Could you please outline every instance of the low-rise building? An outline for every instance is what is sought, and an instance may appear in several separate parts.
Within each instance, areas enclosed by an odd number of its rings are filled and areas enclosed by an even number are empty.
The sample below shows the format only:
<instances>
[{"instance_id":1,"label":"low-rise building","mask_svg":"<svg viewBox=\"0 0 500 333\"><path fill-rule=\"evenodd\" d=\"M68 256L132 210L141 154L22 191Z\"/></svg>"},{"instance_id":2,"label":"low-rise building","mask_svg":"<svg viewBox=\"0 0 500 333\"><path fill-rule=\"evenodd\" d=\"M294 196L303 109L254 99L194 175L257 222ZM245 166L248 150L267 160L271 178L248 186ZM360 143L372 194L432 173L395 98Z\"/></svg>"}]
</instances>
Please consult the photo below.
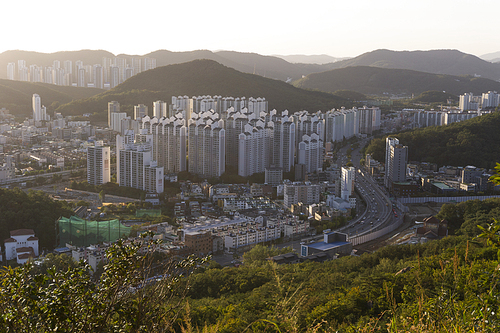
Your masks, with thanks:
<instances>
[{"instance_id":1,"label":"low-rise building","mask_svg":"<svg viewBox=\"0 0 500 333\"><path fill-rule=\"evenodd\" d=\"M335 258L339 254L350 254L352 251L352 244L347 239L347 234L335 232L330 232L330 230L324 230L324 241L310 244L301 244L301 257L306 257L310 255L316 254L323 253L327 254L330 258Z\"/></svg>"},{"instance_id":2,"label":"low-rise building","mask_svg":"<svg viewBox=\"0 0 500 333\"><path fill-rule=\"evenodd\" d=\"M4 241L5 251L6 260L11 260L16 259L18 264L24 264L29 258L33 258L38 257L39 253L38 239L32 229L18 229L10 231L10 237Z\"/></svg>"}]
</instances>

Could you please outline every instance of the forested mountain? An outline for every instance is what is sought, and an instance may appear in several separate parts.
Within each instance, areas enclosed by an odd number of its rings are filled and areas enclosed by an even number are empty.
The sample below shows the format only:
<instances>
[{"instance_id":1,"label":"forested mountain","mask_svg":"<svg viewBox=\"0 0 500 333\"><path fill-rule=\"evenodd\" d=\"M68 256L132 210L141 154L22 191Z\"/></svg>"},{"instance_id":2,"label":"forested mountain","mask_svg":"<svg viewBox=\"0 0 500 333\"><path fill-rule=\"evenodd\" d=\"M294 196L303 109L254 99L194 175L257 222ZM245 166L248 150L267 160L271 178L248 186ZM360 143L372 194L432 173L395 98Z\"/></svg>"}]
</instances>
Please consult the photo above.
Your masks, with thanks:
<instances>
[{"instance_id":1,"label":"forested mountain","mask_svg":"<svg viewBox=\"0 0 500 333\"><path fill-rule=\"evenodd\" d=\"M395 94L415 95L430 90L443 91L456 95L460 95L466 92L471 92L478 94L492 90L500 91L500 83L489 79L472 77L473 76L457 76L427 73L412 70L383 68L366 66L358 66L356 67L348 67L336 69L320 73L314 73L294 82L294 86L301 88L318 90L328 92L334 92L338 90L351 90L366 94L375 94L379 95L384 93Z\"/></svg>"},{"instance_id":2,"label":"forested mountain","mask_svg":"<svg viewBox=\"0 0 500 333\"><path fill-rule=\"evenodd\" d=\"M490 169L494 167L496 162L500 162L500 130L500 112L496 112L446 126L436 126L423 128L389 135L398 138L401 144L408 146L408 161L424 161L438 164L438 166L448 165L461 166L473 165ZM366 153L370 153L377 161L383 161L385 154L385 137L373 139L366 149Z\"/></svg>"},{"instance_id":3,"label":"forested mountain","mask_svg":"<svg viewBox=\"0 0 500 333\"><path fill-rule=\"evenodd\" d=\"M132 114L133 106L141 103L151 107L153 101L160 100L170 102L172 96L181 96L215 95L239 97L264 97L269 103L269 109L275 108L281 110L287 109L292 112L302 110L316 111L320 110L324 111L343 106L350 107L352 103L343 98L326 93L300 89L278 80L274 80L251 74L243 73L224 66L212 60L196 60L191 62L161 67L141 73L129 79L115 88L88 99L74 101L57 109L64 114L81 114L87 112L96 112L104 115L107 108L107 103L114 100L120 102L121 109Z\"/></svg>"},{"instance_id":4,"label":"forested mountain","mask_svg":"<svg viewBox=\"0 0 500 333\"><path fill-rule=\"evenodd\" d=\"M357 57L332 64L335 68L340 68L356 66L367 66L384 68L405 69L437 74L460 75L476 75L494 80L500 80L500 64L495 64L481 59L473 55L468 54L455 50L406 51L394 51L381 49L365 53Z\"/></svg>"},{"instance_id":5,"label":"forested mountain","mask_svg":"<svg viewBox=\"0 0 500 333\"><path fill-rule=\"evenodd\" d=\"M95 88L72 87L41 83L34 83L8 80L4 79L0 79L0 108L7 108L13 115L22 117L32 115L32 97L35 93L40 95L42 99L42 104L46 106L49 112L53 111L61 104L65 104L75 100L88 98L103 92L103 90Z\"/></svg>"}]
</instances>

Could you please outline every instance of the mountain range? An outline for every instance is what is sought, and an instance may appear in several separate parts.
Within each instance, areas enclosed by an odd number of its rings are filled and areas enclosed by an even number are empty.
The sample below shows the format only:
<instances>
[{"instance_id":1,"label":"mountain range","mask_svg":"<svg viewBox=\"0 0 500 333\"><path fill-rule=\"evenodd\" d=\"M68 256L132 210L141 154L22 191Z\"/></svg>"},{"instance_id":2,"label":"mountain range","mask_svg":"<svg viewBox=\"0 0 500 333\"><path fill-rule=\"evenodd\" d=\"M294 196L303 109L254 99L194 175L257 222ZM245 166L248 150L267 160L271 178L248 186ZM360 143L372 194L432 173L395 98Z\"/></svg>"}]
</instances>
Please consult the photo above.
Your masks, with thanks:
<instances>
[{"instance_id":1,"label":"mountain range","mask_svg":"<svg viewBox=\"0 0 500 333\"><path fill-rule=\"evenodd\" d=\"M150 57L157 58L157 67L187 62L199 59L209 59L242 72L255 74L266 77L284 81L289 80L297 80L307 75L344 67L364 66L413 70L437 74L478 76L495 80L500 80L500 64L483 60L475 56L455 50L405 51L375 50L350 59L335 61L337 58L331 58L332 62L320 64L312 63L292 63L292 58L288 58L290 62L285 60L287 56L266 56L255 53L245 53L230 51L218 51L200 50L185 52L174 52L166 50L158 50L142 56L119 54L118 57ZM27 51L7 51L0 54L0 78L6 78L6 67L9 62L16 62L21 59L26 60L27 64L36 64L40 66L50 66L54 60L81 60L86 64L102 63L102 57L112 58L116 56L109 52L101 50L82 50L47 54Z\"/></svg>"}]
</instances>

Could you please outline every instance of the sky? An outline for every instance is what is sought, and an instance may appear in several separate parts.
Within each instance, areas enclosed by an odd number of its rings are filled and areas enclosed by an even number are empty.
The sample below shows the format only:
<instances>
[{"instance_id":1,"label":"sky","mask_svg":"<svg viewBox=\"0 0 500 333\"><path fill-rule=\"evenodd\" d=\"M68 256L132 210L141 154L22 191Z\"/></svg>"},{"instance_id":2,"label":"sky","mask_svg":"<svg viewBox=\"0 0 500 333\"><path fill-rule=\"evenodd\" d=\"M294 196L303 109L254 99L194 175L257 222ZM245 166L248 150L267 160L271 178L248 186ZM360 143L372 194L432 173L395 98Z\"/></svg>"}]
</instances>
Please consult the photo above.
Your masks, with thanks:
<instances>
[{"instance_id":1,"label":"sky","mask_svg":"<svg viewBox=\"0 0 500 333\"><path fill-rule=\"evenodd\" d=\"M258 53L264 55L326 54L335 57L353 57L376 49L407 50L457 49L463 52L479 56L500 51L500 0L310 0L301 2L268 0L236 1L232 0L184 0L176 2L169 0L116 1L100 0L73 1L63 0L20 0L16 1L1 1L2 27L0 42L0 53L9 50L23 50L49 53L53 52L87 49L103 49L116 54L143 55L156 50L185 51L204 49L215 51L222 50Z\"/></svg>"}]
</instances>

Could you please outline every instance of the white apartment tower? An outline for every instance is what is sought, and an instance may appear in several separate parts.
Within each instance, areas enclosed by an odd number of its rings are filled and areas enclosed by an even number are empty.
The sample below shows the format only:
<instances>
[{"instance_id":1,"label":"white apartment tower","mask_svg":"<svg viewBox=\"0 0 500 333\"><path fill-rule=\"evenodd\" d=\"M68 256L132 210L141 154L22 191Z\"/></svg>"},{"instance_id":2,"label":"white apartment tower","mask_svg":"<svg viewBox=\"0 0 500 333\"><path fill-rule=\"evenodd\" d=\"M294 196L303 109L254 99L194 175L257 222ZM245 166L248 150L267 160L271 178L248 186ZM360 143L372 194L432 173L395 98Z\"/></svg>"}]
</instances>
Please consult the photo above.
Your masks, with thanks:
<instances>
[{"instance_id":1,"label":"white apartment tower","mask_svg":"<svg viewBox=\"0 0 500 333\"><path fill-rule=\"evenodd\" d=\"M101 185L109 182L111 178L110 173L110 147L104 147L102 141L96 141L95 145L87 147L87 180L89 184L94 185Z\"/></svg>"},{"instance_id":2,"label":"white apartment tower","mask_svg":"<svg viewBox=\"0 0 500 333\"><path fill-rule=\"evenodd\" d=\"M15 80L15 70L16 66L14 62L10 62L12 63L8 63L7 68L7 78L10 80Z\"/></svg>"},{"instance_id":3,"label":"white apartment tower","mask_svg":"<svg viewBox=\"0 0 500 333\"><path fill-rule=\"evenodd\" d=\"M354 190L355 180L355 168L353 167L342 167L341 172L341 198L349 202L349 198L352 194Z\"/></svg>"},{"instance_id":4,"label":"white apartment tower","mask_svg":"<svg viewBox=\"0 0 500 333\"><path fill-rule=\"evenodd\" d=\"M204 112L206 113L192 114L193 118L189 119L188 132L188 162L189 160L188 169L189 172L207 177L220 177L225 171L225 133L223 121L218 119L218 115L214 112Z\"/></svg>"},{"instance_id":5,"label":"white apartment tower","mask_svg":"<svg viewBox=\"0 0 500 333\"><path fill-rule=\"evenodd\" d=\"M295 124L293 118L288 116L288 111L284 111L281 117L274 117L270 125L273 129L273 159L271 164L283 168L283 172L289 172L294 165L295 151Z\"/></svg>"},{"instance_id":6,"label":"white apartment tower","mask_svg":"<svg viewBox=\"0 0 500 333\"><path fill-rule=\"evenodd\" d=\"M388 170L391 160L390 162L391 150L391 146L394 146L399 144L399 140L396 138L391 137L387 137L386 139L385 160L385 174L384 183L387 188L391 188L391 184L389 178Z\"/></svg>"},{"instance_id":7,"label":"white apartment tower","mask_svg":"<svg viewBox=\"0 0 500 333\"><path fill-rule=\"evenodd\" d=\"M155 117L159 119L163 117L166 117L167 113L167 103L163 101L157 101L153 102L153 117Z\"/></svg>"},{"instance_id":8,"label":"white apartment tower","mask_svg":"<svg viewBox=\"0 0 500 333\"><path fill-rule=\"evenodd\" d=\"M147 116L142 119L142 128L152 135L152 147L153 157L160 167L164 167L165 173L176 173L187 170L186 160L187 154L187 128L185 122L180 113L174 117L166 118L150 118Z\"/></svg>"},{"instance_id":9,"label":"white apartment tower","mask_svg":"<svg viewBox=\"0 0 500 333\"><path fill-rule=\"evenodd\" d=\"M120 112L120 106L119 102L115 101L110 101L112 102L108 102L108 126L109 128L113 128L112 119L113 121L112 113L116 113Z\"/></svg>"},{"instance_id":10,"label":"white apartment tower","mask_svg":"<svg viewBox=\"0 0 500 333\"><path fill-rule=\"evenodd\" d=\"M386 179L385 183L386 187L391 188L394 182L399 182L406 181L406 174L408 155L408 146L403 146L398 143L389 145L388 164L386 164Z\"/></svg>"},{"instance_id":11,"label":"white apartment tower","mask_svg":"<svg viewBox=\"0 0 500 333\"><path fill-rule=\"evenodd\" d=\"M39 95L37 94L33 94L32 99L32 107L33 117L34 121L39 121L44 119L42 119L41 108L41 99Z\"/></svg>"},{"instance_id":12,"label":"white apartment tower","mask_svg":"<svg viewBox=\"0 0 500 333\"><path fill-rule=\"evenodd\" d=\"M148 143L141 143L137 144L127 144L123 147L117 148L117 180L119 185L144 190L145 188L145 167L150 166L151 162L151 145Z\"/></svg>"},{"instance_id":13,"label":"white apartment tower","mask_svg":"<svg viewBox=\"0 0 500 333\"><path fill-rule=\"evenodd\" d=\"M269 160L270 156L269 152L270 146L271 132L270 128L266 128L262 120L258 120L255 127L249 124L245 124L244 132L239 135L238 144L239 144L238 159L238 173L240 176L247 177L255 173L260 173L264 172L271 162ZM231 160L235 156L229 155Z\"/></svg>"},{"instance_id":14,"label":"white apartment tower","mask_svg":"<svg viewBox=\"0 0 500 333\"><path fill-rule=\"evenodd\" d=\"M314 133L310 135L303 135L302 140L298 145L297 158L298 164L305 164L306 172L309 173L314 172L322 169L323 155L323 142L318 134Z\"/></svg>"}]
</instances>

